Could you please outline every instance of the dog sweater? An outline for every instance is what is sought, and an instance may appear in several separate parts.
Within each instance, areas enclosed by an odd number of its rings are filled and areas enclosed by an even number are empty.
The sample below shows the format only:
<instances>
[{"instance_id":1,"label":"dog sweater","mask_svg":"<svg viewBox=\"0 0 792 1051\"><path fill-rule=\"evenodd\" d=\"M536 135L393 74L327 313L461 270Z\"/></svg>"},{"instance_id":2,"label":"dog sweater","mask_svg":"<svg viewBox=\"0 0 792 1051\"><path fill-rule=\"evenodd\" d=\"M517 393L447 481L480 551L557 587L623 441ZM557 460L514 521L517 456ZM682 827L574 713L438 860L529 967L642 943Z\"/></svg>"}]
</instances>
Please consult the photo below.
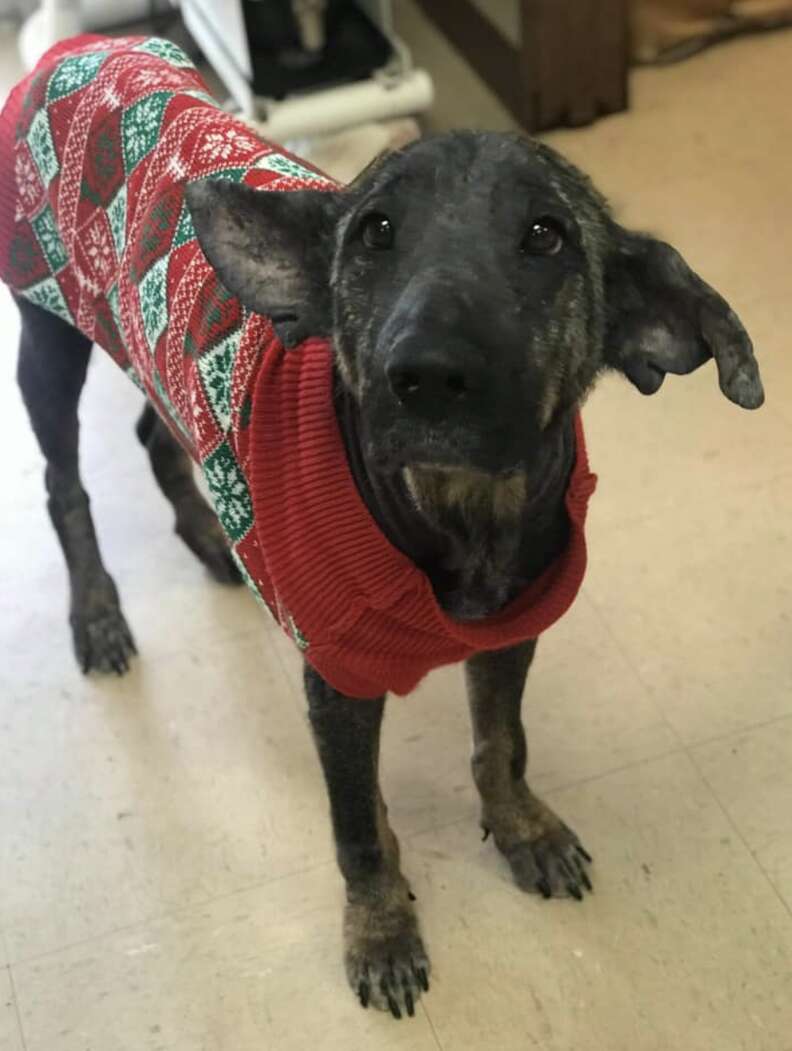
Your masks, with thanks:
<instances>
[{"instance_id":1,"label":"dog sweater","mask_svg":"<svg viewBox=\"0 0 792 1051\"><path fill-rule=\"evenodd\" d=\"M427 576L385 538L359 495L348 464L334 409L332 347L316 337L286 352L267 318L245 310L218 280L201 251L183 197L186 182L207 176L242 181L261 190L334 189L336 184L221 111L183 50L161 39L82 36L55 46L12 92L0 117L0 277L18 294L67 321L101 346L142 390L202 472L243 578L321 675L342 693L359 698L411 691L430 669L538 636L567 610L579 590L586 564L584 521L595 478L589 471L581 422L576 421L576 458L566 497L570 527L568 544L560 557L501 612L478 622L457 622L440 609Z\"/></svg>"}]
</instances>

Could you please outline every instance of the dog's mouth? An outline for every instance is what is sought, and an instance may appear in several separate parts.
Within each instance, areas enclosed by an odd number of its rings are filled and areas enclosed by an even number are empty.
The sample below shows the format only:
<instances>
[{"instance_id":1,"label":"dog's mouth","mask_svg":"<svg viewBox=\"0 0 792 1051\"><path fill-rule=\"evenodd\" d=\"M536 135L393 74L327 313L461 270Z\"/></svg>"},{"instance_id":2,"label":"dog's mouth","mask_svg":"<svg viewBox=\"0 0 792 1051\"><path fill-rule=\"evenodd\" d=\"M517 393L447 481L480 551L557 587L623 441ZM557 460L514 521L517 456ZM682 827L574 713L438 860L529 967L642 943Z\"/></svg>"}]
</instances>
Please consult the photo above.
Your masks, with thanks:
<instances>
[{"instance_id":1,"label":"dog's mouth","mask_svg":"<svg viewBox=\"0 0 792 1051\"><path fill-rule=\"evenodd\" d=\"M366 443L367 459L384 471L402 471L406 469L448 473L474 472L499 477L509 477L520 470L520 464L516 463L513 456L506 455L504 436L493 431L485 434L474 427L423 425L411 421L391 427L388 431L369 434Z\"/></svg>"}]
</instances>

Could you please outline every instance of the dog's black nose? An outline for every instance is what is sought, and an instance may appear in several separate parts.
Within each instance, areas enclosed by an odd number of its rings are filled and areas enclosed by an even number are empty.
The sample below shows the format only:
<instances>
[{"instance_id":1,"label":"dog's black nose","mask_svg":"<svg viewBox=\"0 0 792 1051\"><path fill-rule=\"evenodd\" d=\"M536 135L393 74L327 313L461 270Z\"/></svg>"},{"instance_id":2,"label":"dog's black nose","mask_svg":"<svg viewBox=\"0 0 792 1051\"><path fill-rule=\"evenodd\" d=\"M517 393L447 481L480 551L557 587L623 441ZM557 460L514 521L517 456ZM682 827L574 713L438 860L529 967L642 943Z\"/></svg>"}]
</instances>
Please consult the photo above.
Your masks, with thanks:
<instances>
[{"instance_id":1,"label":"dog's black nose","mask_svg":"<svg viewBox=\"0 0 792 1051\"><path fill-rule=\"evenodd\" d=\"M392 356L385 369L388 382L393 393L401 404L407 408L420 413L442 410L469 401L481 391L483 372L469 361L461 360L465 355L441 354L405 348Z\"/></svg>"}]
</instances>

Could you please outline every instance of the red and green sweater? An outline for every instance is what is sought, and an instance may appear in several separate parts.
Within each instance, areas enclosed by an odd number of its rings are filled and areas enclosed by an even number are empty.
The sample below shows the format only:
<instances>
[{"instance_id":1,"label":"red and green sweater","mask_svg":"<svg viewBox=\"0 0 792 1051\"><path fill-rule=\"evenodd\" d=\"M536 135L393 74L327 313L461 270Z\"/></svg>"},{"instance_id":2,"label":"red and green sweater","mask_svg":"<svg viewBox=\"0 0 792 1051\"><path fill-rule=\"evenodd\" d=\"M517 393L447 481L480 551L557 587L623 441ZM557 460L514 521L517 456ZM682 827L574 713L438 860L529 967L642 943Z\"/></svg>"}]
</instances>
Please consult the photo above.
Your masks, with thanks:
<instances>
[{"instance_id":1,"label":"red and green sweater","mask_svg":"<svg viewBox=\"0 0 792 1051\"><path fill-rule=\"evenodd\" d=\"M584 521L595 479L589 472L580 420L577 424L577 456L566 499L571 526L569 543L562 556L503 611L480 622L456 622L440 609L426 575L388 542L363 504L350 472L334 412L332 349L326 340L311 339L286 353L267 318L247 311L222 287L199 248L183 196L186 182L209 176L243 181L262 190L334 189L333 182L256 134L218 108L186 54L170 42L158 39L82 36L55 46L12 92L0 117L0 276L14 291L70 322L101 346L143 391L204 474L217 513L245 580L324 678L343 693L360 698L411 691L431 668L538 636L568 609L580 588L586 564Z\"/></svg>"}]
</instances>

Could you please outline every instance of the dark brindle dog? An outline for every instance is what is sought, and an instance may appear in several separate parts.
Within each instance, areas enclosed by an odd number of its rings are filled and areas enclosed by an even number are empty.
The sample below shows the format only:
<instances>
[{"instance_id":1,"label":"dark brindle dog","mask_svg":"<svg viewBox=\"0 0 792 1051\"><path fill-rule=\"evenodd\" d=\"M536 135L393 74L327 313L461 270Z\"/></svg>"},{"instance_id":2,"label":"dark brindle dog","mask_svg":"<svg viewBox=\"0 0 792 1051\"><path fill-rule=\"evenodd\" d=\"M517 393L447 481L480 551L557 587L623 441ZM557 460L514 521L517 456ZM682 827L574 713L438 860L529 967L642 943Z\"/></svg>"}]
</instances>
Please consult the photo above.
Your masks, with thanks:
<instances>
[{"instance_id":1,"label":"dark brindle dog","mask_svg":"<svg viewBox=\"0 0 792 1051\"><path fill-rule=\"evenodd\" d=\"M441 607L466 623L496 614L559 557L567 542L569 524L564 499L575 455L574 414L605 369L621 371L644 395L658 391L666 373L687 374L714 357L723 394L746 409L760 406L764 395L749 339L729 306L668 245L619 227L588 180L549 148L515 136L463 132L422 141L374 163L350 188L333 192L260 193L226 182L196 182L186 194L202 247L224 282L251 310L272 316L284 342L293 345L308 333L332 335L337 367L337 419L356 486L381 531L427 575ZM347 887L344 935L347 978L361 1001L402 1016L428 988L429 964L378 782L377 765L384 696L354 700L335 690L306 662L305 683L311 721L327 783L340 867ZM133 649L112 580L102 565L85 493L78 474L77 407L91 345L75 328L21 299L23 325L18 379L44 455L50 512L68 563L72 593L71 618L78 655L101 670L123 669ZM479 653L467 660L466 675L474 738L473 775L482 799L481 822L509 863L519 889L579 898L589 886L588 855L573 832L528 788L520 704L536 640L515 647ZM174 505L178 533L221 580L233 571L213 515L194 487L189 459L149 407L139 426L159 485Z\"/></svg>"}]
</instances>

